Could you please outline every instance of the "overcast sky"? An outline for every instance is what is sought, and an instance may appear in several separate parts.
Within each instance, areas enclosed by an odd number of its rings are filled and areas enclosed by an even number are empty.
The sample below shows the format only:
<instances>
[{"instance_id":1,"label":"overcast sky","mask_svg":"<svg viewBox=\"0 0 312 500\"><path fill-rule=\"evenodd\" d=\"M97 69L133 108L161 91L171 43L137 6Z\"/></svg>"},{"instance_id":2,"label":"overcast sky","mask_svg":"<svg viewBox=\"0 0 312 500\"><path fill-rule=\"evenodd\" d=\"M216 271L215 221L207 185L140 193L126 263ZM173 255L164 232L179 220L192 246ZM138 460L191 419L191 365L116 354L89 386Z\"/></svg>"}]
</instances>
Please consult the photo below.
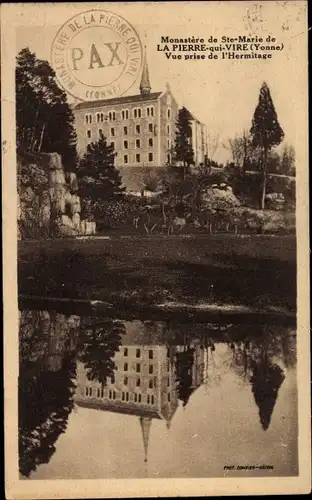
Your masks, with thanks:
<instances>
[{"instance_id":1,"label":"overcast sky","mask_svg":"<svg viewBox=\"0 0 312 500\"><path fill-rule=\"evenodd\" d=\"M140 4L92 4L58 5L57 10L50 4L42 4L34 11L31 5L24 5L16 21L20 26L16 32L16 52L27 46L40 58L50 60L51 44L56 33L66 21L77 13L93 7L107 9L123 16L135 27L147 49L152 91L162 91L167 81L180 106L186 105L195 116L206 124L209 136L219 136L222 143L250 127L253 113L258 100L259 89L264 80L268 83L280 123L285 133L285 141L294 145L298 156L302 142L303 127L297 126L302 122L305 111L306 76L305 65L306 16L304 2L265 2L261 4L250 2L207 2ZM285 45L283 51L273 53L272 60L236 60L232 61L218 60L167 60L163 52L156 51L162 35L172 38L201 37L206 39L211 35L220 38L224 36L273 36ZM228 156L224 148L219 148L215 159L223 160ZM134 94L138 92L139 79L126 94Z\"/></svg>"}]
</instances>

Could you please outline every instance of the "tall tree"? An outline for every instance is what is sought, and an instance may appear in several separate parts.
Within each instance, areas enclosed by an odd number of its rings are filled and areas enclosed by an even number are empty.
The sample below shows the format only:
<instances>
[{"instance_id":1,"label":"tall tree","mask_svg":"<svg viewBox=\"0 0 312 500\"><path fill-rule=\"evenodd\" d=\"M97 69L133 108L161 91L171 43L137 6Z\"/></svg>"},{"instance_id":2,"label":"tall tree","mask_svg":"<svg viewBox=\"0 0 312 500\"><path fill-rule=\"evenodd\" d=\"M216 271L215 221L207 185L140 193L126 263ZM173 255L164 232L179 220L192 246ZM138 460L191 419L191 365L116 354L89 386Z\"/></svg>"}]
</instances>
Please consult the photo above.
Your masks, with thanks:
<instances>
[{"instance_id":1,"label":"tall tree","mask_svg":"<svg viewBox=\"0 0 312 500\"><path fill-rule=\"evenodd\" d=\"M87 374L87 379L99 382L105 387L108 377L113 377L116 367L114 359L115 355L122 343L122 337L125 333L125 327L123 322L119 321L103 320L104 321L87 323L82 335L78 352L78 359L84 363Z\"/></svg>"},{"instance_id":2,"label":"tall tree","mask_svg":"<svg viewBox=\"0 0 312 500\"><path fill-rule=\"evenodd\" d=\"M176 133L175 142L173 150L173 156L175 161L181 163L183 167L183 178L185 178L188 169L190 165L194 163L194 152L192 146L192 138L191 119L192 117L189 111L183 106L178 113L178 117L176 123Z\"/></svg>"},{"instance_id":3,"label":"tall tree","mask_svg":"<svg viewBox=\"0 0 312 500\"><path fill-rule=\"evenodd\" d=\"M120 199L126 189L122 187L122 179L120 173L116 168L114 162L116 154L113 145L108 145L106 138L102 135L98 142L93 142L87 146L87 150L85 154L78 164L77 173L79 184L79 194L85 201L85 207L89 207L96 216L100 216L102 211L101 207L104 202Z\"/></svg>"},{"instance_id":4,"label":"tall tree","mask_svg":"<svg viewBox=\"0 0 312 500\"><path fill-rule=\"evenodd\" d=\"M74 125L74 115L67 101L66 93L57 85L54 71L47 61L37 59L35 54L26 48L20 51L16 60L16 114L17 136L17 146L19 151L36 152L56 152L61 155L65 170L74 172L77 160L76 142L77 140Z\"/></svg>"},{"instance_id":5,"label":"tall tree","mask_svg":"<svg viewBox=\"0 0 312 500\"><path fill-rule=\"evenodd\" d=\"M260 91L258 104L255 110L250 131L253 147L260 147L260 169L262 182L260 204L260 208L265 209L265 202L267 178L268 153L271 149L281 143L284 137L284 133L279 123L268 85L264 82L261 87Z\"/></svg>"},{"instance_id":6,"label":"tall tree","mask_svg":"<svg viewBox=\"0 0 312 500\"><path fill-rule=\"evenodd\" d=\"M279 173L284 174L284 175L295 176L296 171L295 170L295 150L293 146L285 144L281 152L281 157Z\"/></svg>"},{"instance_id":7,"label":"tall tree","mask_svg":"<svg viewBox=\"0 0 312 500\"><path fill-rule=\"evenodd\" d=\"M263 430L267 430L270 424L272 415L277 399L279 390L285 378L283 370L276 364L274 364L269 360L266 352L265 351L259 361L252 361L252 375L250 380L255 401L259 409L259 416L261 425Z\"/></svg>"},{"instance_id":8,"label":"tall tree","mask_svg":"<svg viewBox=\"0 0 312 500\"><path fill-rule=\"evenodd\" d=\"M178 397L182 402L184 407L186 406L192 393L194 392L194 388L192 385L192 369L194 362L194 349L187 346L186 350L177 353L176 358L176 369L177 389Z\"/></svg>"}]
</instances>

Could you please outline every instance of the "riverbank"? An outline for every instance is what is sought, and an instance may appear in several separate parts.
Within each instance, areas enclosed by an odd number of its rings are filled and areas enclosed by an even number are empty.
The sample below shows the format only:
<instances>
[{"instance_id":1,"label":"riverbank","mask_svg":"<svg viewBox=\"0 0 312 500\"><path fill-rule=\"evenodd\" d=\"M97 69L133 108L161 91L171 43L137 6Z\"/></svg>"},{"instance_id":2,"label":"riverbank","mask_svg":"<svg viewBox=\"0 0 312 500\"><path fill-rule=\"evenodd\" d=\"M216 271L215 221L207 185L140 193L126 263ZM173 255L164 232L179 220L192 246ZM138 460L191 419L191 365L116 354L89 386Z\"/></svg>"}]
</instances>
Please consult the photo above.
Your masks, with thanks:
<instances>
[{"instance_id":1,"label":"riverbank","mask_svg":"<svg viewBox=\"0 0 312 500\"><path fill-rule=\"evenodd\" d=\"M30 296L106 302L122 309L137 309L169 303L182 303L190 306L217 305L245 306L257 310L267 310L273 307L293 313L296 309L296 242L294 236L281 236L241 237L219 235L188 237L145 237L113 240L60 240L19 242L19 294Z\"/></svg>"},{"instance_id":2,"label":"riverbank","mask_svg":"<svg viewBox=\"0 0 312 500\"><path fill-rule=\"evenodd\" d=\"M245 306L240 306L209 304L193 305L175 303L133 306L127 306L127 303L116 303L112 304L102 301L93 301L78 299L77 300L61 298L19 295L19 308L33 310L51 310L68 315L77 315L91 317L102 317L129 321L134 320L165 321L179 321L195 323L240 324L248 324L252 325L271 324L282 326L296 326L296 313L280 308L257 309Z\"/></svg>"}]
</instances>

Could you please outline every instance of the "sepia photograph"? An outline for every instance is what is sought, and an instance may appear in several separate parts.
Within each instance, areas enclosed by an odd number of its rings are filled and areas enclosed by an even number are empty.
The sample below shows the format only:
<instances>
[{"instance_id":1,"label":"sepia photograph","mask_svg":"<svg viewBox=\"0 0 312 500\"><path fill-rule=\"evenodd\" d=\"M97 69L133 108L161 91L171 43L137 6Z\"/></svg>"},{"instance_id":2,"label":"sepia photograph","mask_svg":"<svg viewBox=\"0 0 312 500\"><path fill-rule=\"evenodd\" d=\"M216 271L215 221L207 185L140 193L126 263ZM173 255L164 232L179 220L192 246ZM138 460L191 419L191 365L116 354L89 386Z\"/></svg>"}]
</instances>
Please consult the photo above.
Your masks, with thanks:
<instances>
[{"instance_id":1,"label":"sepia photograph","mask_svg":"<svg viewBox=\"0 0 312 500\"><path fill-rule=\"evenodd\" d=\"M2 123L4 260L6 472L7 498L16 499L217 495L287 493L308 493L311 488L311 471L309 371L308 118L307 1L165 2L34 4L2 4Z\"/></svg>"}]
</instances>

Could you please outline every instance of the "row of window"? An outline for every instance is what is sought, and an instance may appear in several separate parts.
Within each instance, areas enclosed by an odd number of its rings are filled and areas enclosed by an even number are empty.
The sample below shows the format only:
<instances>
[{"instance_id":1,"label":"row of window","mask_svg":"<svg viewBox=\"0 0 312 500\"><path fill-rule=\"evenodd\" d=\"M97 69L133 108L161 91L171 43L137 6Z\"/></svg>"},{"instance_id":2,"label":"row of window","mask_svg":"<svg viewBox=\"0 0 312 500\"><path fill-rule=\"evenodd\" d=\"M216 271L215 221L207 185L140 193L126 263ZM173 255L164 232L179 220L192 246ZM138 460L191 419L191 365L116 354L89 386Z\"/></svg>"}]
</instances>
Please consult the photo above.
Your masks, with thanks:
<instances>
[{"instance_id":1,"label":"row of window","mask_svg":"<svg viewBox=\"0 0 312 500\"><path fill-rule=\"evenodd\" d=\"M157 127L151 123L149 123L148 126L148 132L151 133L157 134ZM129 127L124 125L123 130L123 135L127 136L129 132ZM111 136L114 137L116 134L116 129L112 126L109 131ZM138 134L142 133L141 132L141 127L138 123L135 127L135 132ZM87 131L87 137L91 139L92 133L92 132L89 128ZM99 136L103 135L103 129L99 128L98 131ZM168 123L167 128L167 133L170 134L170 126Z\"/></svg>"},{"instance_id":2,"label":"row of window","mask_svg":"<svg viewBox=\"0 0 312 500\"><path fill-rule=\"evenodd\" d=\"M93 121L93 118L96 123L100 123L110 121L116 121L117 115L116 111L113 110L105 113L103 112L97 112L94 116L90 113L85 115L85 123L90 125ZM143 118L143 111L141 107L137 107L132 109L132 118ZM147 106L145 109L145 117L155 117L155 111L154 106ZM130 117L130 109L122 109L120 115L122 120L129 119ZM169 120L171 116L171 110L169 107L167 110L167 116Z\"/></svg>"},{"instance_id":3,"label":"row of window","mask_svg":"<svg viewBox=\"0 0 312 500\"><path fill-rule=\"evenodd\" d=\"M135 156L135 163L140 163L142 162L141 155L142 154L137 153ZM153 153L149 153L148 156L148 162L152 162L154 161L154 157ZM129 162L129 157L128 155L124 155L123 160L124 164L128 164Z\"/></svg>"},{"instance_id":4,"label":"row of window","mask_svg":"<svg viewBox=\"0 0 312 500\"><path fill-rule=\"evenodd\" d=\"M140 358L141 356L141 350L142 349L138 348L136 350L136 358ZM149 350L148 353L149 359L153 359L154 355L153 350ZM128 357L128 348L124 348L124 349L123 353L125 357Z\"/></svg>"},{"instance_id":5,"label":"row of window","mask_svg":"<svg viewBox=\"0 0 312 500\"><path fill-rule=\"evenodd\" d=\"M90 140L92 139L92 131L88 128L86 135L87 135L87 139ZM116 136L115 131L116 133L115 128L111 128L110 130L110 134L111 138ZM100 139L103 135L103 131L100 127L100 129L98 129L98 139ZM141 129L140 125L136 125L136 133L139 134L141 133ZM124 135L127 136L128 134L128 127L124 127ZM153 139L149 137L149 146L153 146ZM167 125L167 134L170 135L170 125ZM149 126L149 132L153 132L152 124L148 124L151 125L151 129ZM168 147L170 147L170 139L167 140L168 144ZM156 133L153 134L156 135Z\"/></svg>"},{"instance_id":6,"label":"row of window","mask_svg":"<svg viewBox=\"0 0 312 500\"><path fill-rule=\"evenodd\" d=\"M139 373L141 372L141 365L140 363L136 363L136 372ZM153 365L151 365L153 364L149 365L149 374L153 374ZM122 371L128 371L128 364L126 361L124 364L124 370Z\"/></svg>"},{"instance_id":7,"label":"row of window","mask_svg":"<svg viewBox=\"0 0 312 500\"><path fill-rule=\"evenodd\" d=\"M142 145L141 139L136 139L135 142L135 148L139 149L143 146ZM129 149L129 142L128 140L124 140L123 143L123 149ZM149 138L148 141L148 145L149 147L153 147L154 146L154 142L153 138Z\"/></svg>"},{"instance_id":8,"label":"row of window","mask_svg":"<svg viewBox=\"0 0 312 500\"><path fill-rule=\"evenodd\" d=\"M138 393L134 393L124 392L124 390L121 394L121 400L127 402L133 400L131 401L138 402L142 402L142 394ZM114 400L117 398L116 391L114 390L109 390L108 393L108 399ZM154 395L149 395L149 394L146 396L146 400L147 404L154 404ZM104 398L104 390L102 389L97 389L96 393L95 394L99 398ZM91 387L86 387L86 396L91 397L93 392ZM167 400L170 401L170 399Z\"/></svg>"}]
</instances>

